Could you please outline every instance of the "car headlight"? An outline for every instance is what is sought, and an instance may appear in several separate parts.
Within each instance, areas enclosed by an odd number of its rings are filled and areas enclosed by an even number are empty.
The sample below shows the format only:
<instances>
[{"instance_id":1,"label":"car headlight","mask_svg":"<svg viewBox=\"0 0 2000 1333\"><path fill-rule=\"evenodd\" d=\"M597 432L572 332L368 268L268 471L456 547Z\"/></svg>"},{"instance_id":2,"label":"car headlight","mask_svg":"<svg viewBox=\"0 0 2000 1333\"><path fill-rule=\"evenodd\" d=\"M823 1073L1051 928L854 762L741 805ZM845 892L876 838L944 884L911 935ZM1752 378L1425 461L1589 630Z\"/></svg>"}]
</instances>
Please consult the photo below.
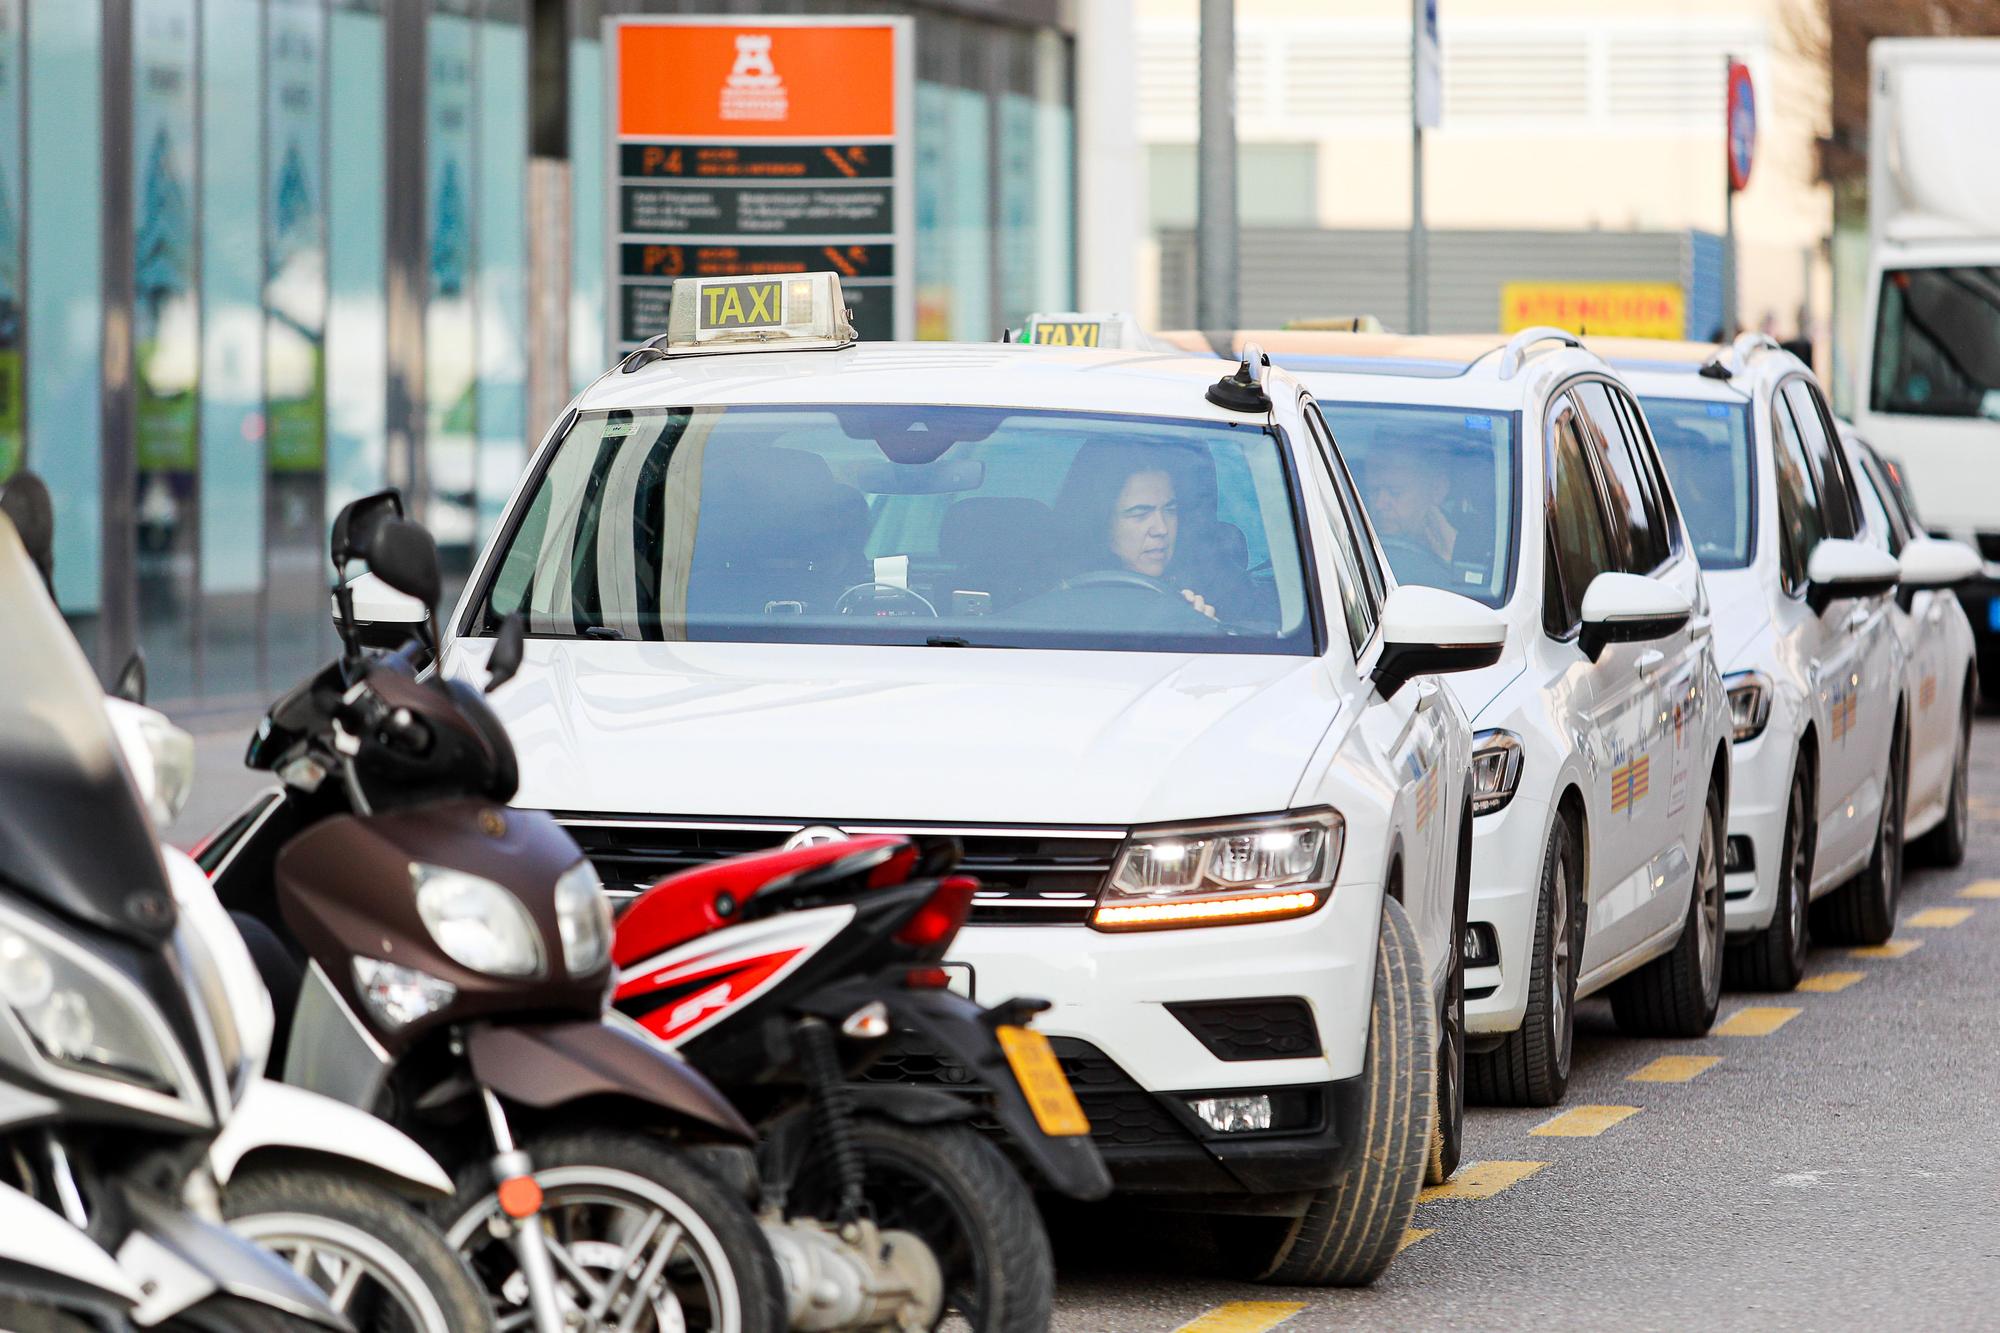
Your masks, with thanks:
<instances>
[{"instance_id":1,"label":"car headlight","mask_svg":"<svg viewBox=\"0 0 2000 1333\"><path fill-rule=\"evenodd\" d=\"M540 975L545 968L540 935L524 904L513 894L493 881L449 868L413 862L411 869L419 915L443 952L467 969L496 976L529 977Z\"/></svg>"},{"instance_id":2,"label":"car headlight","mask_svg":"<svg viewBox=\"0 0 2000 1333\"><path fill-rule=\"evenodd\" d=\"M565 968L573 977L589 974L605 964L610 956L613 926L611 905L592 863L583 859L563 874L556 883L555 904Z\"/></svg>"},{"instance_id":3,"label":"car headlight","mask_svg":"<svg viewBox=\"0 0 2000 1333\"><path fill-rule=\"evenodd\" d=\"M1488 729L1475 734L1472 761L1473 795L1472 811L1475 816L1498 812L1510 802L1518 786L1523 768L1523 751L1518 736L1503 729Z\"/></svg>"},{"instance_id":4,"label":"car headlight","mask_svg":"<svg viewBox=\"0 0 2000 1333\"><path fill-rule=\"evenodd\" d=\"M102 973L55 932L12 918L0 922L0 999L27 1032L42 1056L62 1069L108 1078L180 1099L192 1095L193 1075L157 1023L149 1022L143 995L125 992L120 980Z\"/></svg>"},{"instance_id":5,"label":"car headlight","mask_svg":"<svg viewBox=\"0 0 2000 1333\"><path fill-rule=\"evenodd\" d=\"M1292 816L1157 829L1134 833L1121 848L1090 923L1101 930L1148 929L1247 922L1301 915L1317 908L1331 888L1344 848L1344 820L1336 811L1322 810Z\"/></svg>"},{"instance_id":6,"label":"car headlight","mask_svg":"<svg viewBox=\"0 0 2000 1333\"><path fill-rule=\"evenodd\" d=\"M1771 681L1760 672L1746 671L1725 676L1724 683L1730 709L1733 741L1741 742L1753 739L1762 733L1769 720L1772 690Z\"/></svg>"}]
</instances>

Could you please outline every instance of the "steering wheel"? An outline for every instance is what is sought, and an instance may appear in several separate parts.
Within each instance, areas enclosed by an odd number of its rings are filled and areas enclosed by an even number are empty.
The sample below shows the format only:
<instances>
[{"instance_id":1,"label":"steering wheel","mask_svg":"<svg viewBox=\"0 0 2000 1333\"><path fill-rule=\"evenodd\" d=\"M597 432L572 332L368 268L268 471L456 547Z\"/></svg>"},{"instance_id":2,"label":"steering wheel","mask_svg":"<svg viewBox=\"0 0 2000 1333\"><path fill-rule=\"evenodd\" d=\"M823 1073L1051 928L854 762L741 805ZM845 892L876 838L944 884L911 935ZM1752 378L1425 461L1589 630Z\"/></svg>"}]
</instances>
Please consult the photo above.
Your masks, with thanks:
<instances>
[{"instance_id":1,"label":"steering wheel","mask_svg":"<svg viewBox=\"0 0 2000 1333\"><path fill-rule=\"evenodd\" d=\"M1380 537L1383 552L1396 572L1398 583L1414 583L1443 588L1449 587L1451 570L1431 549L1404 538Z\"/></svg>"},{"instance_id":2,"label":"steering wheel","mask_svg":"<svg viewBox=\"0 0 2000 1333\"><path fill-rule=\"evenodd\" d=\"M856 594L872 590L876 595L876 614L881 614L880 608L884 606L883 592L894 594L885 603L892 608L901 603L906 609L889 611L891 615L925 615L933 619L939 618L934 604L917 592L904 586L876 581L868 581L851 586L843 592L834 605L835 615L857 615ZM910 602L916 603L915 608L908 608Z\"/></svg>"},{"instance_id":3,"label":"steering wheel","mask_svg":"<svg viewBox=\"0 0 2000 1333\"><path fill-rule=\"evenodd\" d=\"M1180 593L1161 580L1132 571L1119 569L1089 571L1069 579L1067 586L1071 588L1108 587L1134 587L1179 600Z\"/></svg>"}]
</instances>

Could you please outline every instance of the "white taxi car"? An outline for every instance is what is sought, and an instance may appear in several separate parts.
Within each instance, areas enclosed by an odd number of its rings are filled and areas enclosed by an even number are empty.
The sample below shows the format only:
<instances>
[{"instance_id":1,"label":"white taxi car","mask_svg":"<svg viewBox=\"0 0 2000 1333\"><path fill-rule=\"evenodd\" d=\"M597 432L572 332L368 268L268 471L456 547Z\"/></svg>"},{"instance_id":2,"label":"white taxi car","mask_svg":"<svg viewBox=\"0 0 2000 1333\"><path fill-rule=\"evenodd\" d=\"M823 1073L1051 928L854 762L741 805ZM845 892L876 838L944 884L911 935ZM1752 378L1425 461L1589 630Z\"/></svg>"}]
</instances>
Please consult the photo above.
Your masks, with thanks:
<instances>
[{"instance_id":1,"label":"white taxi car","mask_svg":"<svg viewBox=\"0 0 2000 1333\"><path fill-rule=\"evenodd\" d=\"M1562 330L1532 329L1513 337L1389 337L1250 333L1312 390L1357 478L1375 529L1400 581L1455 590L1496 609L1508 622L1508 649L1498 665L1448 682L1475 727L1473 879L1465 947L1468 1025L1477 1051L1467 1069L1474 1098L1509 1105L1551 1105L1562 1098L1570 1075L1576 999L1607 988L1619 1026L1636 1034L1697 1037L1712 1025L1721 989L1723 822L1730 788L1729 727L1701 573L1637 406L1607 366Z\"/></svg>"},{"instance_id":2,"label":"white taxi car","mask_svg":"<svg viewBox=\"0 0 2000 1333\"><path fill-rule=\"evenodd\" d=\"M1901 574L1897 558L1864 542L1854 478L1839 449L1832 417L1808 367L1765 335L1749 333L1728 347L1663 342L1591 340L1638 394L1678 497L1714 602L1715 637L1732 709L1734 778L1726 862L1729 984L1751 989L1790 990L1803 975L1809 930L1827 942L1880 943L1892 934L1900 885L1911 710L1891 599Z\"/></svg>"},{"instance_id":3,"label":"white taxi car","mask_svg":"<svg viewBox=\"0 0 2000 1333\"><path fill-rule=\"evenodd\" d=\"M1905 691L1913 704L1905 836L1910 854L1930 864L1953 868L1964 862L1969 834L1969 755L1977 682L1974 633L1954 587L1977 579L1983 570L1979 553L1967 544L1927 536L1899 470L1843 421L1838 425L1863 512L1863 539L1899 558L1901 583L1892 614L1906 659Z\"/></svg>"},{"instance_id":4,"label":"white taxi car","mask_svg":"<svg viewBox=\"0 0 2000 1333\"><path fill-rule=\"evenodd\" d=\"M1475 600L1393 584L1311 397L1255 354L1218 381L1219 363L1174 354L997 345L853 344L835 277L685 281L674 288L670 331L584 391L537 451L451 622L446 671L476 675L504 616L527 617L527 661L499 706L521 757L520 803L555 810L616 889L729 852L866 830L949 832L985 886L954 949L982 1002L1032 995L1054 1002L1042 1017L1120 1186L1255 1216L1232 1228L1256 1274L1290 1282L1367 1282L1392 1259L1427 1170L1440 1175L1457 1148L1433 1135L1435 1069L1460 1057L1436 1020L1455 1017L1472 742L1463 714L1429 675L1490 665L1505 626Z\"/></svg>"}]
</instances>

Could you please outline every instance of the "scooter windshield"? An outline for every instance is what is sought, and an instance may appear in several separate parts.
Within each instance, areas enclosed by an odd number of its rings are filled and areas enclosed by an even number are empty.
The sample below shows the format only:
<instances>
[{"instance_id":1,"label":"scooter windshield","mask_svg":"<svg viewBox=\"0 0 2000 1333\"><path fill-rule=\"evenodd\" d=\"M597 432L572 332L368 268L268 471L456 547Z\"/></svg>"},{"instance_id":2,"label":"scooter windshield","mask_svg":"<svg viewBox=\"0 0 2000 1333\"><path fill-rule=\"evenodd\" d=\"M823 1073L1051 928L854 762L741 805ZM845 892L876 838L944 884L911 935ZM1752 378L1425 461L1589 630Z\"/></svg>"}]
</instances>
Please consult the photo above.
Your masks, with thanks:
<instances>
[{"instance_id":1,"label":"scooter windshield","mask_svg":"<svg viewBox=\"0 0 2000 1333\"><path fill-rule=\"evenodd\" d=\"M0 811L0 883L83 921L149 944L164 941L177 919L155 835L115 745L97 680L9 520L0 514L0 622L7 640L0 654Z\"/></svg>"}]
</instances>

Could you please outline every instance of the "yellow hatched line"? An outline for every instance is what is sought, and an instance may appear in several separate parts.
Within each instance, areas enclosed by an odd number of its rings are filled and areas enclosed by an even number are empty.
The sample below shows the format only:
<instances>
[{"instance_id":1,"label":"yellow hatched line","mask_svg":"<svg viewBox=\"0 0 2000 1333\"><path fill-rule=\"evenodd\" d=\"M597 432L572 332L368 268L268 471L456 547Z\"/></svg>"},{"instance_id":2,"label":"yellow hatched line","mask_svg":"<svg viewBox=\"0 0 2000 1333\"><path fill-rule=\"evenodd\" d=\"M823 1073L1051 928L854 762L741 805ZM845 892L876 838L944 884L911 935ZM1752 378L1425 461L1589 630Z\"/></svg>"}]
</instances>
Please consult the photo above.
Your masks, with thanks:
<instances>
[{"instance_id":1,"label":"yellow hatched line","mask_svg":"<svg viewBox=\"0 0 2000 1333\"><path fill-rule=\"evenodd\" d=\"M1904 957L1922 947L1923 940L1891 940L1881 945L1855 948L1848 950L1849 957L1863 959L1894 959Z\"/></svg>"},{"instance_id":2,"label":"yellow hatched line","mask_svg":"<svg viewBox=\"0 0 2000 1333\"><path fill-rule=\"evenodd\" d=\"M1532 1175L1548 1164L1541 1161L1483 1161L1463 1165L1447 1183L1425 1189L1419 1195L1419 1204L1440 1200L1478 1200L1489 1199Z\"/></svg>"},{"instance_id":3,"label":"yellow hatched line","mask_svg":"<svg viewBox=\"0 0 2000 1333\"><path fill-rule=\"evenodd\" d=\"M1751 1006L1738 1010L1712 1029L1712 1035L1733 1036L1763 1036L1772 1034L1803 1011L1799 1007Z\"/></svg>"},{"instance_id":4,"label":"yellow hatched line","mask_svg":"<svg viewBox=\"0 0 2000 1333\"><path fill-rule=\"evenodd\" d=\"M1563 1137L1594 1137L1640 1112L1638 1107L1603 1105L1585 1105L1572 1108L1529 1130L1530 1136Z\"/></svg>"},{"instance_id":5,"label":"yellow hatched line","mask_svg":"<svg viewBox=\"0 0 2000 1333\"><path fill-rule=\"evenodd\" d=\"M1807 977L1800 981L1797 987L1800 991L1823 993L1839 992L1864 979L1866 974L1859 971L1831 971Z\"/></svg>"},{"instance_id":6,"label":"yellow hatched line","mask_svg":"<svg viewBox=\"0 0 2000 1333\"><path fill-rule=\"evenodd\" d=\"M1640 1082L1673 1083L1690 1081L1720 1062L1720 1057L1700 1055L1678 1055L1659 1057L1628 1076L1627 1081Z\"/></svg>"},{"instance_id":7,"label":"yellow hatched line","mask_svg":"<svg viewBox=\"0 0 2000 1333\"><path fill-rule=\"evenodd\" d=\"M1262 1333L1283 1323L1306 1308L1303 1303L1283 1302L1238 1301L1226 1303L1179 1327L1176 1333Z\"/></svg>"},{"instance_id":8,"label":"yellow hatched line","mask_svg":"<svg viewBox=\"0 0 2000 1333\"><path fill-rule=\"evenodd\" d=\"M1435 1229L1408 1228L1398 1243L1397 1252L1400 1253L1435 1233Z\"/></svg>"},{"instance_id":9,"label":"yellow hatched line","mask_svg":"<svg viewBox=\"0 0 2000 1333\"><path fill-rule=\"evenodd\" d=\"M2000 899L2000 880L1986 880L1973 883L1959 890L1957 897L1972 899Z\"/></svg>"},{"instance_id":10,"label":"yellow hatched line","mask_svg":"<svg viewBox=\"0 0 2000 1333\"><path fill-rule=\"evenodd\" d=\"M1904 920L1904 924L1915 927L1940 929L1956 927L1974 915L1974 909L1969 907L1934 907L1917 912Z\"/></svg>"}]
</instances>

